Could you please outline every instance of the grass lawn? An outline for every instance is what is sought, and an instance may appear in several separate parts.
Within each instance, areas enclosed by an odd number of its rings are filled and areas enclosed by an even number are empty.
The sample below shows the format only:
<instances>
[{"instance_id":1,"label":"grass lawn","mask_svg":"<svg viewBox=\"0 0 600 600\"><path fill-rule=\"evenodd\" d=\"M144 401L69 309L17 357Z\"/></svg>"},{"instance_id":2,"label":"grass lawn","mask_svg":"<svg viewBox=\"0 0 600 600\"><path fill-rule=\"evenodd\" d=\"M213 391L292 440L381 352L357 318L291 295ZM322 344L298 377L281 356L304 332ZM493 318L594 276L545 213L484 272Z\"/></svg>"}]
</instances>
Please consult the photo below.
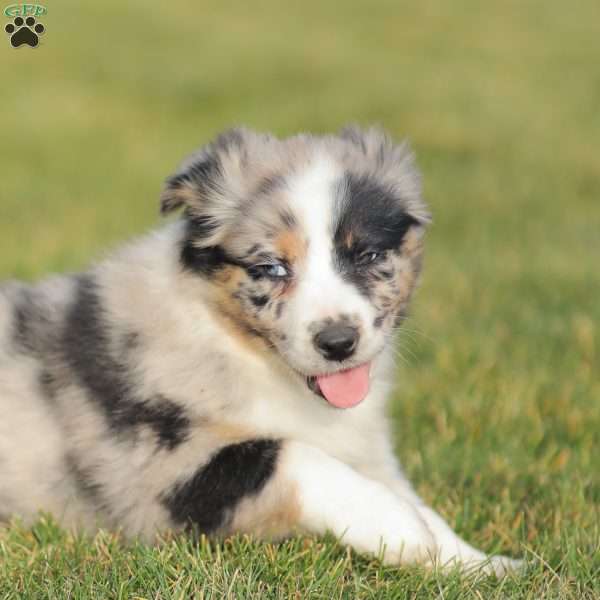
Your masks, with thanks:
<instances>
[{"instance_id":1,"label":"grass lawn","mask_svg":"<svg viewBox=\"0 0 600 600\"><path fill-rule=\"evenodd\" d=\"M284 134L300 130L329 131L349 121L381 124L398 137L409 136L417 152L435 222L430 233L424 278L404 335L399 339L398 390L391 407L399 456L420 492L475 546L528 558L529 566L524 576L509 579L445 577L412 569L382 568L377 561L351 553L332 539L296 539L274 546L242 538L198 546L184 537L169 539L157 547L128 543L104 531L92 539L69 536L44 517L32 530L15 524L0 529L0 598L481 598L600 598L600 32L597 0L569 4L558 0L407 2L401 0L286 3L282 1L170 3L62 0L48 5L43 42L36 50L0 44L0 278L35 278L48 272L78 269L106 248L157 223L157 199L162 181L183 155L227 125L239 123Z\"/></svg>"}]
</instances>

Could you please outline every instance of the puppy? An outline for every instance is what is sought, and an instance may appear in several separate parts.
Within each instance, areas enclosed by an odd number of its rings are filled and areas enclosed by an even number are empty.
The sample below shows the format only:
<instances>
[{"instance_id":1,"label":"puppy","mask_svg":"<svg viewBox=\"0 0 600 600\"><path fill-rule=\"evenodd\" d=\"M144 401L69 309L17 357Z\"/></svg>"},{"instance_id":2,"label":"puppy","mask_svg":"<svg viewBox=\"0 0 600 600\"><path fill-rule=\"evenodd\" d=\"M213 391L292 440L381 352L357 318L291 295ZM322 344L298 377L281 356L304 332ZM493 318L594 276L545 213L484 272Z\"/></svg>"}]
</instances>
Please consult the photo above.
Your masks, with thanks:
<instances>
[{"instance_id":1,"label":"puppy","mask_svg":"<svg viewBox=\"0 0 600 600\"><path fill-rule=\"evenodd\" d=\"M392 334L404 317L420 271L423 235L430 218L421 196L419 177L407 146L395 144L379 130L348 128L335 136L300 135L283 140L244 129L230 130L191 156L167 182L160 201L163 214L181 210L181 218L118 251L83 274L51 278L35 285L10 282L0 287L0 514L33 519L40 510L52 512L66 527L110 527L151 540L157 530L184 529L221 536L244 531L263 538L280 538L296 531L320 534L330 530L358 551L382 555L387 563L481 567L500 574L518 565L506 557L488 557L463 541L414 491L395 460L386 414L386 399L393 381Z\"/></svg>"}]
</instances>

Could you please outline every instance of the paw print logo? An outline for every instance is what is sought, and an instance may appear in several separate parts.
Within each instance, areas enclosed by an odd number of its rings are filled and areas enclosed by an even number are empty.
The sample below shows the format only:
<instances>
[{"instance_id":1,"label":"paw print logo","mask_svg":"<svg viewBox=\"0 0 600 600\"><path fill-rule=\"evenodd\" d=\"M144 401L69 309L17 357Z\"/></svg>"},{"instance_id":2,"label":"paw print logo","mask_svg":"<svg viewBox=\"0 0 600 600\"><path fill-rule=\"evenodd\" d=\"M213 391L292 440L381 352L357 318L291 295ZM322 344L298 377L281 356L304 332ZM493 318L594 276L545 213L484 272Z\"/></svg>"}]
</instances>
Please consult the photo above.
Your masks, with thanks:
<instances>
[{"instance_id":1,"label":"paw print logo","mask_svg":"<svg viewBox=\"0 0 600 600\"><path fill-rule=\"evenodd\" d=\"M17 16L12 23L8 23L5 27L6 33L11 36L9 41L14 48L24 45L28 45L34 49L39 43L39 36L44 33L45 29L44 25L36 21L35 17L29 16L24 20L21 16Z\"/></svg>"}]
</instances>

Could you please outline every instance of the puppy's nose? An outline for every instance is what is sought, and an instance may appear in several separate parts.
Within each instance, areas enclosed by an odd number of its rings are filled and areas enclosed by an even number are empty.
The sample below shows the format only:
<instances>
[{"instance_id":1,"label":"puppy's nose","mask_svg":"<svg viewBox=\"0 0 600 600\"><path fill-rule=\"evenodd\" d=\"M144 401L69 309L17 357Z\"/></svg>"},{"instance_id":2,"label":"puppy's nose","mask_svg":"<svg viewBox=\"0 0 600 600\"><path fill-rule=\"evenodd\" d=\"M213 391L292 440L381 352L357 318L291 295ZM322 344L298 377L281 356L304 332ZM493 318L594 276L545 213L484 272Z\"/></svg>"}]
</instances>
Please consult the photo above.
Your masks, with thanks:
<instances>
[{"instance_id":1,"label":"puppy's nose","mask_svg":"<svg viewBox=\"0 0 600 600\"><path fill-rule=\"evenodd\" d=\"M316 348L327 360L337 361L341 361L351 356L354 352L358 343L359 337L358 329L349 325L340 323L330 325L326 327L314 336L313 341Z\"/></svg>"}]
</instances>

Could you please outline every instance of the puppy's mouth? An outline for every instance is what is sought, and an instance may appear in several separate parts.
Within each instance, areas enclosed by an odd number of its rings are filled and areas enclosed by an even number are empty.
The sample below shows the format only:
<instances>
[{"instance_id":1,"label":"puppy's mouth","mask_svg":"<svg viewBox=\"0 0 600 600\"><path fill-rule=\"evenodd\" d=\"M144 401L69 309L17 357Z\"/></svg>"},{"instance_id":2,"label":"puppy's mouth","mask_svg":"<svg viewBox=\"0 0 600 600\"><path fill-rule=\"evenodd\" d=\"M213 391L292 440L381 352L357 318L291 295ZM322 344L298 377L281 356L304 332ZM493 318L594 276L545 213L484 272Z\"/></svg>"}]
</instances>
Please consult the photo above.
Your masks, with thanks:
<instances>
[{"instance_id":1,"label":"puppy's mouth","mask_svg":"<svg viewBox=\"0 0 600 600\"><path fill-rule=\"evenodd\" d=\"M309 389L315 394L320 396L333 406L342 409L351 408L362 402L369 392L370 384L370 371L371 363L369 362L352 368L328 374L309 376L306 378Z\"/></svg>"}]
</instances>

